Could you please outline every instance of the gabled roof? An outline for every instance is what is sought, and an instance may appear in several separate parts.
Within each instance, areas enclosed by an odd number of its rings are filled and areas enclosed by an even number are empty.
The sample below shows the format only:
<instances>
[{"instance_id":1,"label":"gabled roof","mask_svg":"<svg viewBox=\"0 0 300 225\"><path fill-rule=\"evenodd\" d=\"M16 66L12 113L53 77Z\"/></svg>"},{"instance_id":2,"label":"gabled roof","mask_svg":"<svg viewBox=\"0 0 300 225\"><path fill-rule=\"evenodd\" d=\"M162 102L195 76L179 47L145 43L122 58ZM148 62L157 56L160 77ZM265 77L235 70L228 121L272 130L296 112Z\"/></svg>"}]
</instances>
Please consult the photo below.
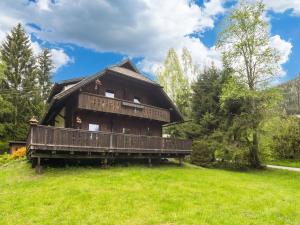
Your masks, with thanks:
<instances>
[{"instance_id":1,"label":"gabled roof","mask_svg":"<svg viewBox=\"0 0 300 225\"><path fill-rule=\"evenodd\" d=\"M60 82L54 84L54 85L51 90L51 91L47 100L47 102L50 102L53 97L54 96L62 91L65 86L75 84L79 82L85 78L86 77L77 77L79 78L74 78L60 81Z\"/></svg>"},{"instance_id":2,"label":"gabled roof","mask_svg":"<svg viewBox=\"0 0 300 225\"><path fill-rule=\"evenodd\" d=\"M86 78L75 84L74 86L55 95L53 99L60 99L79 89L85 85L93 80L102 76L108 71L116 72L120 75L126 76L133 79L142 81L153 85L160 86L157 82L153 81L142 74L137 70L129 60L126 60L117 65L109 67L104 70Z\"/></svg>"},{"instance_id":3,"label":"gabled roof","mask_svg":"<svg viewBox=\"0 0 300 225\"><path fill-rule=\"evenodd\" d=\"M153 81L145 76L141 74L128 69L123 67L117 66L112 66L114 67L109 67L108 70L111 71L115 72L122 75L128 76L128 77L136 79L159 86L159 84L154 81Z\"/></svg>"},{"instance_id":4,"label":"gabled roof","mask_svg":"<svg viewBox=\"0 0 300 225\"><path fill-rule=\"evenodd\" d=\"M57 84L55 84L53 88L49 97L48 102L50 102L48 114L54 104L63 99L73 93L79 90L84 86L89 83L101 77L112 73L137 81L147 84L153 87L157 88L157 93L160 93L166 100L172 109L175 115L177 121L183 121L183 117L175 105L172 101L164 91L163 89L157 82L153 81L145 76L132 64L130 60L125 60L119 64L109 67L91 76L88 76L84 78L76 78L68 80L65 80ZM64 90L63 91L63 87L72 84L74 85ZM45 116L41 122L43 122L47 114L47 112Z\"/></svg>"}]
</instances>

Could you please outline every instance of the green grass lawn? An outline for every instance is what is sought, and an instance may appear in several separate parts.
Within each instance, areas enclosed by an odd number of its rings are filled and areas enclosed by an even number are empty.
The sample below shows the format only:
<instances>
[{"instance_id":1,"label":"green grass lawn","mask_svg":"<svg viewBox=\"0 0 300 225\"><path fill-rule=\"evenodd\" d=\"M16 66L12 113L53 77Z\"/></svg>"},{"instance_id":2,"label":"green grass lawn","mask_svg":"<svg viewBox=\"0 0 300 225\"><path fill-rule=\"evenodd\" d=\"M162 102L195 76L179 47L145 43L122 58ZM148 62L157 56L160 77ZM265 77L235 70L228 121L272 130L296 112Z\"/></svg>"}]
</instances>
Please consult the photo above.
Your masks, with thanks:
<instances>
[{"instance_id":1,"label":"green grass lawn","mask_svg":"<svg viewBox=\"0 0 300 225\"><path fill-rule=\"evenodd\" d=\"M284 166L291 167L300 168L300 160L279 160L281 161L277 160L279 161L272 161L267 164L275 165Z\"/></svg>"},{"instance_id":2,"label":"green grass lawn","mask_svg":"<svg viewBox=\"0 0 300 225\"><path fill-rule=\"evenodd\" d=\"M53 224L119 224L198 224L228 225L241 224L257 224L261 225L274 224L300 224L300 173L287 171L273 170L240 172L212 169L206 169L188 165L181 167L173 165L165 165L149 168L145 166L113 167L106 169L81 167L77 168L47 168L42 175L36 175L27 162L14 162L6 166L0 167L0 224L36 224L40 225Z\"/></svg>"}]
</instances>

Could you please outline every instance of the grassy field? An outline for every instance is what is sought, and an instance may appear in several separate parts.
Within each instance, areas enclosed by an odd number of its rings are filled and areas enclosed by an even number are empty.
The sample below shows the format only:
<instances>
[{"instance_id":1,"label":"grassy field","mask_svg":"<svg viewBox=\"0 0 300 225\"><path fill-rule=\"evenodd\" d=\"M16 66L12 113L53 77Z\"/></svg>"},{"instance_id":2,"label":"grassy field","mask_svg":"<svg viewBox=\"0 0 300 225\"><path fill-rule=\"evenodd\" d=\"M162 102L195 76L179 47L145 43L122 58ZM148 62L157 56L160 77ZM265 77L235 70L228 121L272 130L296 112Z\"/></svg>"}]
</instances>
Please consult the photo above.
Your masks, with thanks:
<instances>
[{"instance_id":1,"label":"grassy field","mask_svg":"<svg viewBox=\"0 0 300 225\"><path fill-rule=\"evenodd\" d=\"M270 224L300 224L300 173L275 170L240 172L200 168L189 165L182 167L171 165L149 168L145 166L113 167L106 169L81 167L77 168L47 168L42 175L36 175L27 163L23 162L15 162L0 168L0 225L11 224L56 224L123 224L212 224L216 225L253 224L265 225Z\"/></svg>"},{"instance_id":2,"label":"grassy field","mask_svg":"<svg viewBox=\"0 0 300 225\"><path fill-rule=\"evenodd\" d=\"M278 161L272 161L267 164L275 165L284 166L291 167L300 168L300 160L282 160Z\"/></svg>"}]
</instances>

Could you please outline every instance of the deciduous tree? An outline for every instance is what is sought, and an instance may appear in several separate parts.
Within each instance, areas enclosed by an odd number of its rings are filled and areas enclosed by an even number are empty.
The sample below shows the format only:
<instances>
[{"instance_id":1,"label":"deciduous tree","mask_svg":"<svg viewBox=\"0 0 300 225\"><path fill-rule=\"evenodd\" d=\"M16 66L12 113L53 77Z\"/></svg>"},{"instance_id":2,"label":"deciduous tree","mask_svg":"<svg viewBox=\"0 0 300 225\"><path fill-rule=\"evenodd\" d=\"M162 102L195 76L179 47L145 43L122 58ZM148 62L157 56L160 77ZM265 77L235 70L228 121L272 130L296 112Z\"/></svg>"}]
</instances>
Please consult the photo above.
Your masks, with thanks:
<instances>
[{"instance_id":1,"label":"deciduous tree","mask_svg":"<svg viewBox=\"0 0 300 225\"><path fill-rule=\"evenodd\" d=\"M157 73L157 77L159 82L164 88L164 89L168 95L174 102L186 119L189 115L190 109L190 101L191 91L189 83L187 78L183 70L179 59L175 50L171 48L168 52L164 64L163 69Z\"/></svg>"},{"instance_id":2,"label":"deciduous tree","mask_svg":"<svg viewBox=\"0 0 300 225\"><path fill-rule=\"evenodd\" d=\"M237 78L235 82L245 84L246 90L243 94L245 98L249 99L249 105L247 119L251 125L245 135L249 144L249 162L252 167L260 167L261 164L259 156L259 125L262 119L262 113L264 104L267 99L259 94L264 94L263 90L279 72L279 56L276 50L270 46L270 37L268 24L264 17L265 7L262 2L251 3L243 0L229 15L224 22L225 26L219 37L217 45L222 51L224 65L229 68L232 68ZM238 96L231 95L228 89L225 96L229 99L234 99Z\"/></svg>"}]
</instances>

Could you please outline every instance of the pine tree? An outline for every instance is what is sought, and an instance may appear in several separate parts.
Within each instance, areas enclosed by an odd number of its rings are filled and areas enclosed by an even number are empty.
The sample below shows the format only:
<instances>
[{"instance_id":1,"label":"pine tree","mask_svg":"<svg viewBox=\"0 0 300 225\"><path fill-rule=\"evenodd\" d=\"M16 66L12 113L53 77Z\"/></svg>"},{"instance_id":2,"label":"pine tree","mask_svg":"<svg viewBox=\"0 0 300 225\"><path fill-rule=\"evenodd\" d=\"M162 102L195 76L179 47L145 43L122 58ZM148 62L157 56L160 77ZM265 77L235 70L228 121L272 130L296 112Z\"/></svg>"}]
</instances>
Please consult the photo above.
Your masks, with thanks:
<instances>
[{"instance_id":1,"label":"pine tree","mask_svg":"<svg viewBox=\"0 0 300 225\"><path fill-rule=\"evenodd\" d=\"M4 70L3 89L2 91L4 99L9 102L14 106L13 121L13 128L14 134L11 138L20 139L24 139L26 135L28 126L28 121L33 114L38 113L39 107L37 107L36 90L37 76L36 72L35 59L30 44L30 40L21 24L19 24L13 28L6 38L1 47L1 51L2 59L6 65Z\"/></svg>"},{"instance_id":2,"label":"pine tree","mask_svg":"<svg viewBox=\"0 0 300 225\"><path fill-rule=\"evenodd\" d=\"M51 57L51 54L48 48L44 49L38 57L38 72L39 88L41 92L41 96L44 102L45 101L46 101L51 89L52 85L51 78L52 80L52 71L54 67L53 64Z\"/></svg>"},{"instance_id":3,"label":"pine tree","mask_svg":"<svg viewBox=\"0 0 300 225\"><path fill-rule=\"evenodd\" d=\"M216 130L219 126L221 122L223 116L221 110L220 101L220 97L222 93L222 89L224 82L228 79L229 75L228 71L224 70L223 71L219 70L212 64L211 67L207 68L202 72L198 75L197 80L193 83L192 88L193 92L192 99L192 106L193 118L195 122L201 126L203 135L209 135Z\"/></svg>"},{"instance_id":4,"label":"pine tree","mask_svg":"<svg viewBox=\"0 0 300 225\"><path fill-rule=\"evenodd\" d=\"M4 62L2 61L0 56L0 107L0 154L2 153L1 150L4 151L8 149L8 142L7 142L10 136L10 129L8 128L12 127L12 118L14 110L13 105L4 98L5 94L3 85L5 80L4 74L5 66Z\"/></svg>"}]
</instances>

